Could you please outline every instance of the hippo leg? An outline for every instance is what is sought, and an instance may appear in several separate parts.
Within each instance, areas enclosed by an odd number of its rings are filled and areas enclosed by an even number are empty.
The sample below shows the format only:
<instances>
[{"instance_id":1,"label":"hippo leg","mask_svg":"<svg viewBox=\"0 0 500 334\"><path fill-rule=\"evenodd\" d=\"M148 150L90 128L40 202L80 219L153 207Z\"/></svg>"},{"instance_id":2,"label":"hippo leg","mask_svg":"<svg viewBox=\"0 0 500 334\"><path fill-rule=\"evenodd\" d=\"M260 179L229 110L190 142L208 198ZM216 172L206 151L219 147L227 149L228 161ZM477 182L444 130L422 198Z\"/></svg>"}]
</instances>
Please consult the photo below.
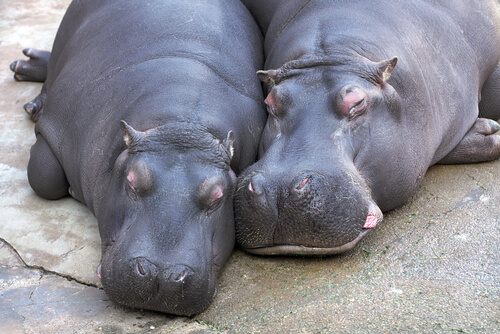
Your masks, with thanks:
<instances>
[{"instance_id":1,"label":"hippo leg","mask_svg":"<svg viewBox=\"0 0 500 334\"><path fill-rule=\"evenodd\" d=\"M27 60L16 60L10 64L10 69L15 73L13 78L17 81L24 81L43 82L46 80L48 63L51 54L49 51L45 51L29 48L25 48L27 49L22 50L23 54L30 58Z\"/></svg>"},{"instance_id":2,"label":"hippo leg","mask_svg":"<svg viewBox=\"0 0 500 334\"><path fill-rule=\"evenodd\" d=\"M10 64L10 69L15 73L14 76L15 80L20 81L26 81L43 82L46 80L48 63L51 53L47 51L43 51L29 48L25 48L22 52L30 59L26 60L16 60ZM46 98L45 85L44 85L40 94L31 101L24 105L24 109L29 115L33 122L37 122L41 116L43 111L43 105Z\"/></svg>"},{"instance_id":3,"label":"hippo leg","mask_svg":"<svg viewBox=\"0 0 500 334\"><path fill-rule=\"evenodd\" d=\"M41 197L48 199L58 199L68 195L68 189L69 185L62 167L46 141L42 135L38 134L36 142L31 149L30 154L30 158L28 166L28 176L29 182L34 191Z\"/></svg>"},{"instance_id":4,"label":"hippo leg","mask_svg":"<svg viewBox=\"0 0 500 334\"><path fill-rule=\"evenodd\" d=\"M31 120L36 123L40 118L42 115L43 111L43 107L46 97L45 89L45 85L44 85L40 94L37 96L31 101L25 104L23 107L26 112L30 117Z\"/></svg>"},{"instance_id":5,"label":"hippo leg","mask_svg":"<svg viewBox=\"0 0 500 334\"><path fill-rule=\"evenodd\" d=\"M458 145L443 159L438 163L443 164L468 163L490 161L500 157L500 136L494 134L500 130L500 126L495 120L500 120L500 65L498 65L488 78L484 84L481 91L481 100L479 104L479 117L473 126Z\"/></svg>"},{"instance_id":6,"label":"hippo leg","mask_svg":"<svg viewBox=\"0 0 500 334\"><path fill-rule=\"evenodd\" d=\"M500 130L500 125L496 122L490 119L482 118L478 118L472 127L457 146L443 159L438 163L443 164L472 163L490 161L500 157L500 136L495 134L496 132Z\"/></svg>"},{"instance_id":7,"label":"hippo leg","mask_svg":"<svg viewBox=\"0 0 500 334\"><path fill-rule=\"evenodd\" d=\"M482 117L491 119L496 120L500 120L500 65L498 65L494 71L490 75L484 84L481 93L481 100L479 104L479 116Z\"/></svg>"}]
</instances>

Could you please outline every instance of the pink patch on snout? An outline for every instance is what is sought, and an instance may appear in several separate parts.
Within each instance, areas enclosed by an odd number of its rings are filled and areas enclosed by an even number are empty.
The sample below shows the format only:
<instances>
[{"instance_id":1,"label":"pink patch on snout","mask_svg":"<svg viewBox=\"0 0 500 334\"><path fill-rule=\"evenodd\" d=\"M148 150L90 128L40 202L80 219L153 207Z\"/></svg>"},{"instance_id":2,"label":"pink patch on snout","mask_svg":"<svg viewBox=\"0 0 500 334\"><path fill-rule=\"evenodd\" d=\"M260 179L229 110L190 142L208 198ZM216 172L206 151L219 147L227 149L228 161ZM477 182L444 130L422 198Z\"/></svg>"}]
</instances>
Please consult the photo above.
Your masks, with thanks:
<instances>
[{"instance_id":1,"label":"pink patch on snout","mask_svg":"<svg viewBox=\"0 0 500 334\"><path fill-rule=\"evenodd\" d=\"M96 271L97 275L98 278L101 279L101 264L98 265L100 266L98 266Z\"/></svg>"},{"instance_id":2,"label":"pink patch on snout","mask_svg":"<svg viewBox=\"0 0 500 334\"><path fill-rule=\"evenodd\" d=\"M377 217L372 215L368 215L364 225L363 228L368 229L376 227L378 219Z\"/></svg>"}]
</instances>

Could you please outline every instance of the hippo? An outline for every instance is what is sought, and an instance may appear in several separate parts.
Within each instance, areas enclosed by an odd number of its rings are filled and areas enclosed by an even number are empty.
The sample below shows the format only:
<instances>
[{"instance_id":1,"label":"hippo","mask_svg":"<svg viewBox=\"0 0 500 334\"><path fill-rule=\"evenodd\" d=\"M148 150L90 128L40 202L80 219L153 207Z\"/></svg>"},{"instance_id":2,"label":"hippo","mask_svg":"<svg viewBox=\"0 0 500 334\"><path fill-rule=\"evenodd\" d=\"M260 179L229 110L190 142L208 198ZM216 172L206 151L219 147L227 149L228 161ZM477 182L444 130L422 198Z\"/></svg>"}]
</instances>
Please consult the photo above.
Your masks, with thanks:
<instances>
[{"instance_id":1,"label":"hippo","mask_svg":"<svg viewBox=\"0 0 500 334\"><path fill-rule=\"evenodd\" d=\"M29 49L23 51L30 59L14 61L11 65L16 80L44 81L41 94L24 106L35 124L36 143L31 149L28 171L29 184L40 197L54 200L69 195L88 206L97 218L102 245L102 258L97 272L105 292L112 301L127 306L189 316L204 311L215 297L217 276L233 249L235 242L233 200L238 174L256 160L260 135L267 119L260 81L254 73L263 66L263 37L251 14L239 0L166 0L138 1L110 0L104 1L72 1L62 21L51 52Z\"/></svg>"},{"instance_id":2,"label":"hippo","mask_svg":"<svg viewBox=\"0 0 500 334\"><path fill-rule=\"evenodd\" d=\"M264 35L265 68L256 73L265 84L267 96L265 100L269 116L261 138L258 161L241 173L235 200L236 241L249 253L264 255L305 255L318 256L342 253L351 249L382 221L383 213L404 205L417 190L430 165L484 162L500 157L500 137L496 133L500 128L496 120L500 119L500 20L496 1L476 0L441 0L431 1L399 0L363 1L309 0L269 1L249 0L244 2L257 20Z\"/></svg>"}]
</instances>

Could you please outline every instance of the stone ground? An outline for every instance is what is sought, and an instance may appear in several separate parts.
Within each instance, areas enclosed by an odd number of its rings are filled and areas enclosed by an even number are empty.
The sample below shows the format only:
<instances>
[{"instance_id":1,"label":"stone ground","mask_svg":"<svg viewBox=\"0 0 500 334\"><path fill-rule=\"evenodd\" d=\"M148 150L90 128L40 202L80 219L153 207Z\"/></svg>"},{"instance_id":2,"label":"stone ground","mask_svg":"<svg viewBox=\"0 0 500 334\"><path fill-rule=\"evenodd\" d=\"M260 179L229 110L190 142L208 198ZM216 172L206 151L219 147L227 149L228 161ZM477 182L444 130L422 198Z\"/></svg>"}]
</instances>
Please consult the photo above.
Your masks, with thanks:
<instances>
[{"instance_id":1,"label":"stone ground","mask_svg":"<svg viewBox=\"0 0 500 334\"><path fill-rule=\"evenodd\" d=\"M26 47L50 49L56 31L69 0L0 0L0 186L0 333L350 333L500 333L500 257L498 237L500 230L500 161L475 165L437 166L430 169L419 192L403 207L385 215L384 223L366 237L356 249L344 255L324 258L255 257L236 249L219 279L218 296L207 311L192 318L178 317L117 306L107 299L95 274L99 262L100 242L95 219L86 208L70 198L57 201L47 201L37 197L28 186L26 171L30 147L34 142L33 126L21 106L38 94L42 84L15 82L8 68L11 61L21 58L21 50Z\"/></svg>"}]
</instances>

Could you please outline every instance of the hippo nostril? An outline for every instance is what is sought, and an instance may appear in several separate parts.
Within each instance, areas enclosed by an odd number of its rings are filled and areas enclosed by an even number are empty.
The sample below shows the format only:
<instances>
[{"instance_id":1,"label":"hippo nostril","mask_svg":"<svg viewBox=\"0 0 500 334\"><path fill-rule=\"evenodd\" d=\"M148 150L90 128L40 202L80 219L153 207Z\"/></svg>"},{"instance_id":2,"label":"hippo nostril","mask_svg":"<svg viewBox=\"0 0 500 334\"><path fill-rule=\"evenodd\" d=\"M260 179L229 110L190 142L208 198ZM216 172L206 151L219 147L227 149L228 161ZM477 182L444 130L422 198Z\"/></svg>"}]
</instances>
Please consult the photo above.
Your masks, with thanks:
<instances>
[{"instance_id":1,"label":"hippo nostril","mask_svg":"<svg viewBox=\"0 0 500 334\"><path fill-rule=\"evenodd\" d=\"M254 195L259 196L263 194L263 190L262 186L263 182L263 176L259 174L256 174L251 177L248 187L249 192L253 193Z\"/></svg>"},{"instance_id":2,"label":"hippo nostril","mask_svg":"<svg viewBox=\"0 0 500 334\"><path fill-rule=\"evenodd\" d=\"M175 281L179 282L183 282L186 276L186 270L183 270L177 277L175 280Z\"/></svg>"},{"instance_id":3,"label":"hippo nostril","mask_svg":"<svg viewBox=\"0 0 500 334\"><path fill-rule=\"evenodd\" d=\"M147 275L146 274L146 273L140 262L138 262L137 265L137 269L139 273L143 276Z\"/></svg>"},{"instance_id":4,"label":"hippo nostril","mask_svg":"<svg viewBox=\"0 0 500 334\"><path fill-rule=\"evenodd\" d=\"M310 178L311 177L307 177L303 179L295 189L298 190L299 190L303 189L308 182Z\"/></svg>"},{"instance_id":5,"label":"hippo nostril","mask_svg":"<svg viewBox=\"0 0 500 334\"><path fill-rule=\"evenodd\" d=\"M174 282L179 283L186 283L193 273L192 269L184 265L179 264L169 270L169 279Z\"/></svg>"}]
</instances>

